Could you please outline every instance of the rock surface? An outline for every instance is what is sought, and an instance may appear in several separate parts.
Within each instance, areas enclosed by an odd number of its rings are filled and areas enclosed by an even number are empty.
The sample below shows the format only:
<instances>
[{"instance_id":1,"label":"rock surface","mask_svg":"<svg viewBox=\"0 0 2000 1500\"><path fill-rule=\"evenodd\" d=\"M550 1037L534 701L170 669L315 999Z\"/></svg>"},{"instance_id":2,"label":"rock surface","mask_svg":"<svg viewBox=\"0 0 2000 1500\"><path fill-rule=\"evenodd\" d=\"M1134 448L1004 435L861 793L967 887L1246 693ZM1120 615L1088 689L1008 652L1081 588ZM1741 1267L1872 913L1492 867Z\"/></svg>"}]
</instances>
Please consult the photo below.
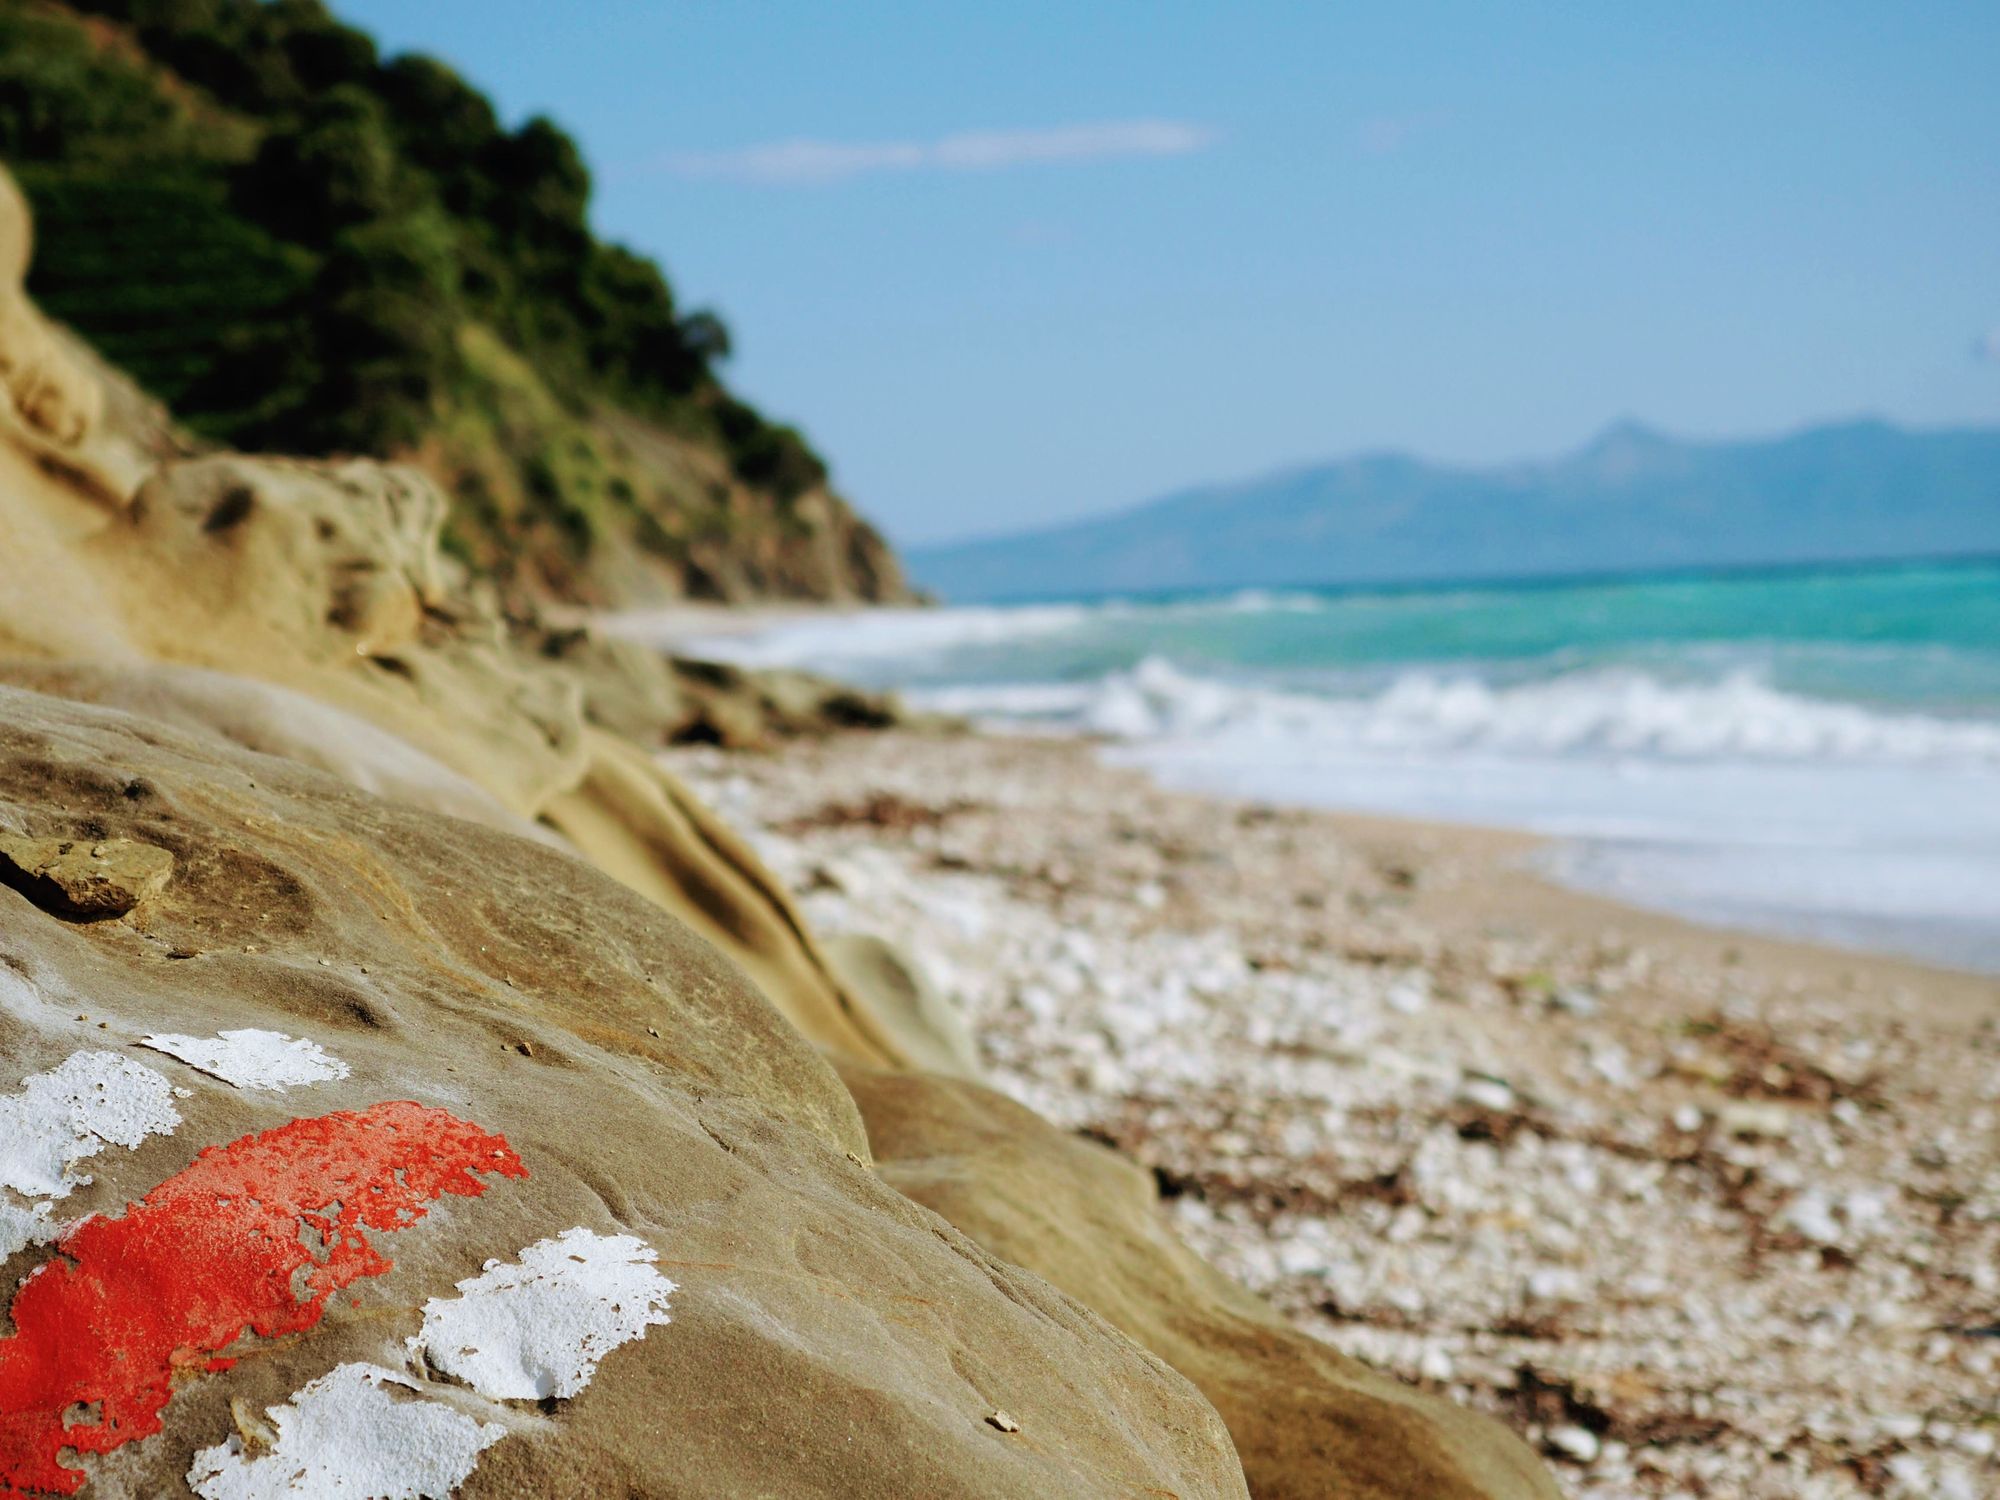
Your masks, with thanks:
<instances>
[{"instance_id":1,"label":"rock surface","mask_svg":"<svg viewBox=\"0 0 2000 1500\"><path fill-rule=\"evenodd\" d=\"M9 1065L35 1075L88 1048L154 1071L176 1088L177 1129L98 1151L61 1215L112 1214L211 1163L310 1123L407 1099L505 1140L490 1156L520 1163L364 1236L392 1263L366 1271L293 1337L224 1339L235 1368L187 1366L173 1377L162 1430L81 1459L95 1496L174 1494L201 1451L321 1377L359 1361L504 1431L477 1459L459 1494L842 1495L1241 1495L1242 1482L1223 1427L1192 1387L1038 1278L1010 1267L879 1181L853 1104L834 1075L732 967L682 925L569 856L471 824L389 805L307 770L98 708L0 689L0 817L67 820L74 835L172 850L181 873L126 919L75 925L0 890L0 986ZM585 1390L559 1402L480 1400L405 1353L434 1300L487 1265L569 1231L637 1238L678 1283L670 1319L607 1351ZM220 1025L263 1028L312 1041L350 1070L273 1095L234 1087L136 1044L154 1031L203 1032ZM227 1195L188 1226L166 1226L195 1271L251 1253L212 1227ZM27 1328L0 1342L0 1392L18 1403ZM18 1420L0 1434L0 1461L18 1462ZM986 1418L1004 1406L1021 1430L1002 1436ZM153 1290L168 1305L186 1289L171 1282Z\"/></svg>"},{"instance_id":2,"label":"rock surface","mask_svg":"<svg viewBox=\"0 0 2000 1500\"><path fill-rule=\"evenodd\" d=\"M1262 1500L1300 1500L1333 1494L1358 1500L1551 1500L1559 1492L1531 1450L1497 1424L1375 1372L1287 1325L1268 1305L1206 1265L1178 1239L1159 1212L1155 1184L1143 1170L1108 1149L1057 1128L997 1093L961 1080L845 1067L841 1073L859 1105L884 1179L997 1254L1035 1271L1100 1314L1194 1381L1222 1413L1237 1447L1251 1491Z\"/></svg>"}]
</instances>

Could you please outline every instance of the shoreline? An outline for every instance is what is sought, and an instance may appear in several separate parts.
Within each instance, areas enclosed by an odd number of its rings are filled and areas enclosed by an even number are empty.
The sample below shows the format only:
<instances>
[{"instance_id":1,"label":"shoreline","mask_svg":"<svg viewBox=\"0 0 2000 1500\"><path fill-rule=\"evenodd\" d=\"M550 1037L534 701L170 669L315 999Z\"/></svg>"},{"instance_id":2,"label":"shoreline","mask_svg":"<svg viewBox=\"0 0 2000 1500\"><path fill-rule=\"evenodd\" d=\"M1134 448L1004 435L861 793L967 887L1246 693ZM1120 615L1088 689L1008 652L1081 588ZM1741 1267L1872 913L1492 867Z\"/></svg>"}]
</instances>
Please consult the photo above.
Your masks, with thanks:
<instances>
[{"instance_id":1,"label":"shoreline","mask_svg":"<svg viewBox=\"0 0 2000 1500\"><path fill-rule=\"evenodd\" d=\"M1528 925L1556 926L1579 936L1592 924L1642 929L1652 937L1698 950L1756 950L1763 960L1816 974L1857 968L1879 976L1917 974L1940 992L1959 997L1970 991L1977 1003L2000 1003L2000 972L1946 963L1913 951L1792 932L1778 924L1756 925L1687 914L1666 903L1624 896L1584 880L1569 880L1553 867L1563 850L1584 850L1607 841L1595 835L1561 834L1501 824L1278 801L1155 781L1166 794L1248 806L1268 806L1289 814L1324 819L1348 832L1360 844L1389 851L1406 846L1456 850L1480 860L1492 888L1488 896ZM1433 899L1422 903L1425 917L1448 921L1452 915ZM1135 760L1110 766L1154 779L1145 764ZM1099 750L1116 742L1076 735L1073 742ZM1012 738L1006 730L974 730L985 738Z\"/></svg>"},{"instance_id":2,"label":"shoreline","mask_svg":"<svg viewBox=\"0 0 2000 1500\"><path fill-rule=\"evenodd\" d=\"M1915 954L1795 935L1767 928L1704 920L1569 881L1543 867L1543 856L1577 840L1569 836L1477 824L1326 809L1316 810L1365 846L1455 848L1480 861L1485 918L1512 921L1525 929L1560 932L1580 941L1593 931L1616 928L1640 942L1796 974L1808 982L1860 983L1865 987L1912 987L1965 1021L1976 1022L2000 1007L2000 975L1938 963ZM1437 891L1418 902L1425 919L1444 924L1454 919Z\"/></svg>"},{"instance_id":3,"label":"shoreline","mask_svg":"<svg viewBox=\"0 0 2000 1500\"><path fill-rule=\"evenodd\" d=\"M1861 678L1854 698L1775 687L1744 662L1687 680L1646 667L1562 670L1518 682L1414 662L1384 667L1380 682L1321 695L1260 684L1258 672L1199 666L1208 632L1223 631L1215 663L1292 647L1294 628L1280 620L1238 620L1231 600L1202 601L1233 623L1162 618L1155 644L1151 623L1073 603L1039 615L976 607L930 611L788 607L739 613L704 606L613 618L606 628L660 647L760 666L801 667L884 687L910 681L912 702L972 717L1001 733L1116 731L1105 758L1144 765L1166 785L1330 809L1523 829L1548 836L1545 871L1567 885L1702 923L2000 976L1999 739L1991 722L1873 703ZM1326 632L1387 627L1361 619L1311 625L1300 651Z\"/></svg>"},{"instance_id":4,"label":"shoreline","mask_svg":"<svg viewBox=\"0 0 2000 1500\"><path fill-rule=\"evenodd\" d=\"M749 836L823 932L873 931L910 951L973 1028L993 1083L1062 1125L1113 1143L1154 1171L1178 1229L1199 1250L1345 1352L1508 1419L1547 1452L1577 1496L1981 1494L2000 1479L1994 1452L2000 1313L2000 982L1898 958L1719 930L1564 887L1522 868L1540 842L1532 833L1303 810L1163 790L1079 740L886 735L797 744L763 756L671 751L668 762Z\"/></svg>"}]
</instances>

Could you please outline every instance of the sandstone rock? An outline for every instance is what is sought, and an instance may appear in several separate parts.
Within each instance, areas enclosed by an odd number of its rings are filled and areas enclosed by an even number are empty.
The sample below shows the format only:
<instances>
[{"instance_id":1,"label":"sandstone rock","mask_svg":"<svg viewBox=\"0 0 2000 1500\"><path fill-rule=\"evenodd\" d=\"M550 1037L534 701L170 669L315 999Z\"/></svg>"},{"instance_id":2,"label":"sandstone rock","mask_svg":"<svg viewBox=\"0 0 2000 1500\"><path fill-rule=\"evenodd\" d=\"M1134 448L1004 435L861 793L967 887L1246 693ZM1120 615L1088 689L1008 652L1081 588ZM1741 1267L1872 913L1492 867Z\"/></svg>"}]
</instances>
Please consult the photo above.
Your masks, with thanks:
<instances>
[{"instance_id":1,"label":"sandstone rock","mask_svg":"<svg viewBox=\"0 0 2000 1500\"><path fill-rule=\"evenodd\" d=\"M43 320L19 289L31 242L25 203L0 172L0 399L0 455L0 657L109 668L163 662L255 679L365 721L488 797L515 820L555 825L594 861L687 921L748 969L771 1000L811 1038L873 1062L909 1063L836 977L787 895L750 852L645 755L585 719L585 680L548 659L440 549L444 500L415 469L361 462L306 462L223 454L189 458L188 445L113 372ZM448 799L462 816L467 800L432 777L400 777L390 794ZM342 735L344 769L389 760L376 745L358 759ZM285 754L313 738L310 732L275 736Z\"/></svg>"},{"instance_id":2,"label":"sandstone rock","mask_svg":"<svg viewBox=\"0 0 2000 1500\"><path fill-rule=\"evenodd\" d=\"M825 940L827 955L844 986L866 1000L870 1012L894 1032L898 1050L922 1069L978 1081L982 1073L977 1044L964 1020L952 1003L939 993L912 959L880 938L861 934L843 934Z\"/></svg>"},{"instance_id":3,"label":"sandstone rock","mask_svg":"<svg viewBox=\"0 0 2000 1500\"><path fill-rule=\"evenodd\" d=\"M698 743L740 748L767 746L777 739L930 720L930 716L908 714L893 695L867 692L811 674L787 670L754 670L729 664L671 655L592 627L540 628L537 649L581 686L583 711L590 722L643 746Z\"/></svg>"},{"instance_id":4,"label":"sandstone rock","mask_svg":"<svg viewBox=\"0 0 2000 1500\"><path fill-rule=\"evenodd\" d=\"M0 168L0 432L41 467L57 471L68 484L96 505L115 509L125 503L145 472L160 459L189 449L188 440L173 427L164 410L66 330L49 322L26 296L22 285L33 254L33 233L26 202L10 175Z\"/></svg>"},{"instance_id":5,"label":"sandstone rock","mask_svg":"<svg viewBox=\"0 0 2000 1500\"><path fill-rule=\"evenodd\" d=\"M557 846L562 841L541 824L510 811L475 782L360 717L278 685L204 669L161 664L0 661L0 682L78 701L121 709L192 733L214 735L244 749L286 759L327 772L357 788L409 806L450 815Z\"/></svg>"},{"instance_id":6,"label":"sandstone rock","mask_svg":"<svg viewBox=\"0 0 2000 1500\"><path fill-rule=\"evenodd\" d=\"M77 1138L90 1166L54 1196L59 1219L166 1235L171 1256L144 1292L156 1309L224 1295L233 1265L295 1237L241 1238L233 1226L284 1195L268 1185L205 1199L189 1185L282 1142L351 1139L358 1120L449 1121L493 1150L440 1177L431 1165L385 1186L417 1207L348 1224L359 1203L303 1209L305 1302L278 1276L279 1304L240 1323L292 1328L286 1337L242 1336L234 1313L194 1353L245 1355L234 1367L148 1346L122 1323L59 1322L68 1370L139 1435L156 1407L165 1427L140 1443L48 1425L43 1460L88 1472L87 1496L181 1494L200 1453L206 1475L329 1432L311 1462L359 1465L387 1452L342 1448L323 1417L361 1401L383 1423L410 1406L442 1433L481 1433L455 1450L466 1498L551 1494L955 1496L1241 1496L1242 1478L1221 1423L1190 1385L1040 1279L1007 1265L876 1178L854 1105L832 1072L731 966L681 924L570 856L478 825L389 805L309 770L112 711L0 688L0 823L59 816L173 855L181 874L123 923L71 924L0 889L0 1097L60 1145L63 1114L43 1121L24 1082L85 1054L109 1084L155 1091L144 1128ZM586 1388L539 1405L452 1384L409 1352L434 1305L504 1281L559 1239L674 1287L670 1322L639 1317L595 1356ZM313 1043L331 1061L281 1090L235 1087L138 1041L248 1027ZM505 1330L468 1313L493 1346L448 1353L466 1370L511 1368ZM99 1275L88 1236L35 1285L54 1290ZM20 1290L0 1365L29 1356L40 1327ZM328 1144L288 1170L339 1173L348 1159ZM9 1287L49 1255L30 1247L9 1260ZM1018 1434L988 1425L995 1410L1011 1412ZM323 1240L318 1212L347 1226ZM385 1259L357 1261L351 1237Z\"/></svg>"},{"instance_id":7,"label":"sandstone rock","mask_svg":"<svg viewBox=\"0 0 2000 1500\"><path fill-rule=\"evenodd\" d=\"M1212 1269L1179 1242L1158 1212L1154 1183L1141 1169L1096 1144L1062 1132L1020 1106L974 1083L843 1066L841 1072L862 1112L883 1178L993 1251L1043 1275L1192 1379L1221 1412L1235 1441L1252 1494L1263 1500L1552 1500L1558 1492L1540 1460L1498 1424L1376 1373L1286 1324L1266 1304Z\"/></svg>"},{"instance_id":8,"label":"sandstone rock","mask_svg":"<svg viewBox=\"0 0 2000 1500\"><path fill-rule=\"evenodd\" d=\"M361 719L493 800L506 815L551 827L599 866L692 924L738 963L808 1038L871 1062L910 1063L833 973L789 896L748 850L644 752L585 721L579 684L516 641L490 601L455 579L437 544L443 504L415 472L364 463L315 464L228 456L167 463L145 482L125 513L70 518L23 547L0 546L0 647L72 670L54 654L65 649L108 669L150 659L259 679ZM65 586L62 608L91 617L96 635L46 629L42 577L70 575ZM423 804L463 813L462 795L444 808L432 777ZM421 779L403 776L389 795L414 791Z\"/></svg>"},{"instance_id":9,"label":"sandstone rock","mask_svg":"<svg viewBox=\"0 0 2000 1500\"><path fill-rule=\"evenodd\" d=\"M165 849L123 838L99 839L0 835L0 883L16 890L47 911L76 920L88 921L125 915L166 886L174 868L173 856Z\"/></svg>"}]
</instances>

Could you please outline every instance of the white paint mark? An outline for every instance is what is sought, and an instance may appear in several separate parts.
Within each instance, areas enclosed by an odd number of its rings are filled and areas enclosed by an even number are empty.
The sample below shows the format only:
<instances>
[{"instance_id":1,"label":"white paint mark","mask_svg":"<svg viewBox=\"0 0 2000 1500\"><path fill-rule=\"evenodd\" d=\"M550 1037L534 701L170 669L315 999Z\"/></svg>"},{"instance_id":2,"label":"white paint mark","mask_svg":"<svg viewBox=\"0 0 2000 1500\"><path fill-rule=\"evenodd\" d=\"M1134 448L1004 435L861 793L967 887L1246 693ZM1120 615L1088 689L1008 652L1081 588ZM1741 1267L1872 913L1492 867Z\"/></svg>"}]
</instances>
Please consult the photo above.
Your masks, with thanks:
<instances>
[{"instance_id":1,"label":"white paint mark","mask_svg":"<svg viewBox=\"0 0 2000 1500\"><path fill-rule=\"evenodd\" d=\"M477 1421L438 1401L391 1394L385 1387L417 1392L416 1382L376 1365L346 1362L301 1388L286 1405L266 1409L276 1435L267 1452L250 1454L240 1433L196 1453L186 1481L202 1500L416 1500L447 1496L473 1472L483 1451L507 1434L503 1425Z\"/></svg>"},{"instance_id":2,"label":"white paint mark","mask_svg":"<svg viewBox=\"0 0 2000 1500\"><path fill-rule=\"evenodd\" d=\"M53 1240L59 1228L52 1216L52 1203L48 1200L39 1200L24 1209L5 1198L0 1198L0 1261L29 1246L47 1244Z\"/></svg>"},{"instance_id":3,"label":"white paint mark","mask_svg":"<svg viewBox=\"0 0 2000 1500\"><path fill-rule=\"evenodd\" d=\"M196 1069L241 1089L277 1090L347 1077L351 1071L345 1062L325 1052L317 1043L268 1030L239 1029L222 1031L216 1038L163 1033L144 1037L139 1044L175 1057Z\"/></svg>"},{"instance_id":4,"label":"white paint mark","mask_svg":"<svg viewBox=\"0 0 2000 1500\"><path fill-rule=\"evenodd\" d=\"M614 1348L643 1336L648 1327L669 1322L667 1297L677 1286L652 1267L658 1253L632 1235L601 1236L579 1226L524 1248L519 1265L488 1261L481 1275L457 1283L460 1297L428 1301L420 1333L409 1342L411 1354L493 1400L574 1396L588 1385L600 1360Z\"/></svg>"},{"instance_id":5,"label":"white paint mark","mask_svg":"<svg viewBox=\"0 0 2000 1500\"><path fill-rule=\"evenodd\" d=\"M19 1093L0 1099L0 1185L25 1195L59 1199L91 1179L74 1171L75 1164L100 1152L108 1144L135 1148L150 1134L169 1134L181 1121L168 1080L153 1070L111 1052L89 1051L75 1053L54 1069L27 1077Z\"/></svg>"}]
</instances>

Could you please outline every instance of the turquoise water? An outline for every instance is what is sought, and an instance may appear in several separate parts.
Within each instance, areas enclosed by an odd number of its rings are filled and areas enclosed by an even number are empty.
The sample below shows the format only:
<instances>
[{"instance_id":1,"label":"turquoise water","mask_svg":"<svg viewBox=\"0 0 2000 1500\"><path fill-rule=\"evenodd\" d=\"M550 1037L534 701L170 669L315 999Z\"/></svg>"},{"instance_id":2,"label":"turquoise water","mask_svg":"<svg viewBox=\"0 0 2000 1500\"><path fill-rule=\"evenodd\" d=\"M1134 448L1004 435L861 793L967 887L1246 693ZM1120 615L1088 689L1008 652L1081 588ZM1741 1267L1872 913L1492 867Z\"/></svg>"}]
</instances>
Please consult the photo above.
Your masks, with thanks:
<instances>
[{"instance_id":1,"label":"turquoise water","mask_svg":"<svg viewBox=\"0 0 2000 1500\"><path fill-rule=\"evenodd\" d=\"M1283 804L1340 807L1525 828L1559 836L1547 860L1559 878L1712 921L1911 952L1943 962L2000 971L2000 561L1957 564L1398 590L1265 592L874 613L811 619L704 647L747 662L802 665L905 692L917 701L1015 729L1099 736L1113 758L1142 766L1167 783Z\"/></svg>"},{"instance_id":2,"label":"turquoise water","mask_svg":"<svg viewBox=\"0 0 2000 1500\"><path fill-rule=\"evenodd\" d=\"M2000 562L1855 571L1694 577L1451 589L1250 593L940 612L932 633L913 625L905 639L826 638L822 660L839 658L880 682L1085 681L1158 657L1188 671L1336 693L1367 691L1417 667L1456 669L1502 685L1620 665L1646 671L1667 682L1690 683L1749 668L1776 690L1879 708L2000 717Z\"/></svg>"}]
</instances>

